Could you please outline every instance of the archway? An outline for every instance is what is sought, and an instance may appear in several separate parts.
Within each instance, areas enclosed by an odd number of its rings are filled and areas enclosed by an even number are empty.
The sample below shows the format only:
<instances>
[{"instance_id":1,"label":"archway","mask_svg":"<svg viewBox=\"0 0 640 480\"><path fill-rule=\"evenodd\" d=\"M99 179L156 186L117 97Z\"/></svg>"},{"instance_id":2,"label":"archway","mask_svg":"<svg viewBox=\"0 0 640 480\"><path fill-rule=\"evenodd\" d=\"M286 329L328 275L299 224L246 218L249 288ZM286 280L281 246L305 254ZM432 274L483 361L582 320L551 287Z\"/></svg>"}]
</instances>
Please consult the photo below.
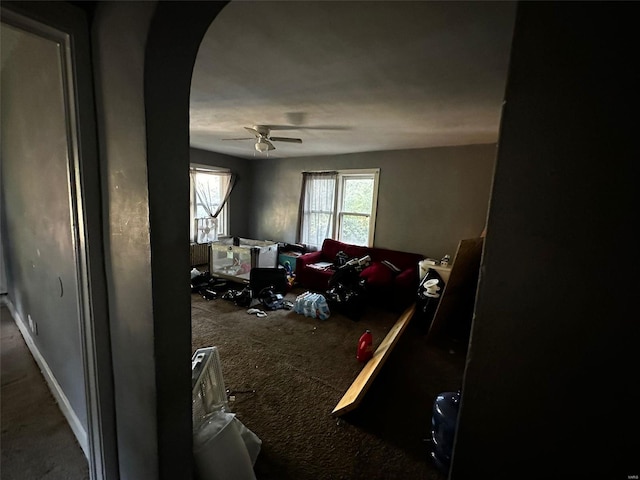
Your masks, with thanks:
<instances>
[{"instance_id":1,"label":"archway","mask_svg":"<svg viewBox=\"0 0 640 480\"><path fill-rule=\"evenodd\" d=\"M227 2L158 2L149 28L144 65L144 99L146 118L147 160L148 176L154 323L154 344L156 381L158 452L159 478L187 478L192 451L190 362L191 352L190 296L188 286L188 217L184 214L189 209L189 96L192 71L199 45L207 29Z\"/></svg>"}]
</instances>

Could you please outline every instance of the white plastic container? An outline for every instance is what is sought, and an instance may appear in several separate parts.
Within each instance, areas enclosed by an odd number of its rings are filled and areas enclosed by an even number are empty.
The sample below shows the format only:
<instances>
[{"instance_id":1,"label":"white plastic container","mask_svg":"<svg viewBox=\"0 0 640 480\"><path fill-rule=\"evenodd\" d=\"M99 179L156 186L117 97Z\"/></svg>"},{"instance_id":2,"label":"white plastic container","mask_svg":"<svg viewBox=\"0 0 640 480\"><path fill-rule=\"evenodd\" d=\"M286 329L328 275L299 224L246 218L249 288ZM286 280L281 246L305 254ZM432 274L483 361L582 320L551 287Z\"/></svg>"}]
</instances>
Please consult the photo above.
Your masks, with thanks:
<instances>
[{"instance_id":1,"label":"white plastic container","mask_svg":"<svg viewBox=\"0 0 640 480\"><path fill-rule=\"evenodd\" d=\"M234 414L220 411L211 415L205 423L194 436L194 458L197 480L256 480L252 459L236 422Z\"/></svg>"}]
</instances>

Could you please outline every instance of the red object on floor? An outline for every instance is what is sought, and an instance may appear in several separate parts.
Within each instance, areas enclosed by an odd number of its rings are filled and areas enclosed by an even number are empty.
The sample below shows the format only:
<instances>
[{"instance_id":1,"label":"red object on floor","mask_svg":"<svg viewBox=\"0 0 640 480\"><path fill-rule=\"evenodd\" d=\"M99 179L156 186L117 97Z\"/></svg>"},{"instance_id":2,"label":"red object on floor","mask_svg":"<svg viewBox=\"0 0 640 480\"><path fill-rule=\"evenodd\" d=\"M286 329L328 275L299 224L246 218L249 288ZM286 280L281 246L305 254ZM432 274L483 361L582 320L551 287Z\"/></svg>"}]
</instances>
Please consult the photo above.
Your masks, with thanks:
<instances>
[{"instance_id":1,"label":"red object on floor","mask_svg":"<svg viewBox=\"0 0 640 480\"><path fill-rule=\"evenodd\" d=\"M356 356L357 360L361 362L365 362L372 358L373 354L372 341L372 336L371 331L367 329L360 338L358 342L357 354Z\"/></svg>"}]
</instances>

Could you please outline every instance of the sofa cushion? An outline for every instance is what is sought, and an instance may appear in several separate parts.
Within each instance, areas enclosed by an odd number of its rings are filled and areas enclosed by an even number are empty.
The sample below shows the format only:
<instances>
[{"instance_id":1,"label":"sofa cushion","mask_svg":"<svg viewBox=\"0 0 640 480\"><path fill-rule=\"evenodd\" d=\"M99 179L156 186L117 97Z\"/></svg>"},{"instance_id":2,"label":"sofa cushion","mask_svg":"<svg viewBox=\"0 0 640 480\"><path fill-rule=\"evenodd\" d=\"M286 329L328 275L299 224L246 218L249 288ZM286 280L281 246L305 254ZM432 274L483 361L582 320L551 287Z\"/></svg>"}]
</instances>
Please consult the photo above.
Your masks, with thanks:
<instances>
[{"instance_id":1,"label":"sofa cushion","mask_svg":"<svg viewBox=\"0 0 640 480\"><path fill-rule=\"evenodd\" d=\"M339 251L344 251L346 246L344 243L328 238L323 241L323 244L321 250L323 256L325 257L326 261L333 261Z\"/></svg>"},{"instance_id":2,"label":"sofa cushion","mask_svg":"<svg viewBox=\"0 0 640 480\"><path fill-rule=\"evenodd\" d=\"M378 261L387 260L401 270L418 268L418 262L424 258L422 255L411 253L374 247L375 248L370 248L370 255L373 261Z\"/></svg>"},{"instance_id":3,"label":"sofa cushion","mask_svg":"<svg viewBox=\"0 0 640 480\"><path fill-rule=\"evenodd\" d=\"M368 255L370 249L367 247L355 245L351 245L345 244L344 252L351 258L361 258Z\"/></svg>"},{"instance_id":4,"label":"sofa cushion","mask_svg":"<svg viewBox=\"0 0 640 480\"><path fill-rule=\"evenodd\" d=\"M368 285L376 287L384 287L391 286L395 274L391 269L379 262L373 262L370 266L366 267L360 274L360 278L365 279Z\"/></svg>"},{"instance_id":5,"label":"sofa cushion","mask_svg":"<svg viewBox=\"0 0 640 480\"><path fill-rule=\"evenodd\" d=\"M323 241L323 244L321 250L326 261L334 261L338 252L343 252L350 258L361 258L369 254L370 248L363 246L349 244L328 238Z\"/></svg>"}]
</instances>

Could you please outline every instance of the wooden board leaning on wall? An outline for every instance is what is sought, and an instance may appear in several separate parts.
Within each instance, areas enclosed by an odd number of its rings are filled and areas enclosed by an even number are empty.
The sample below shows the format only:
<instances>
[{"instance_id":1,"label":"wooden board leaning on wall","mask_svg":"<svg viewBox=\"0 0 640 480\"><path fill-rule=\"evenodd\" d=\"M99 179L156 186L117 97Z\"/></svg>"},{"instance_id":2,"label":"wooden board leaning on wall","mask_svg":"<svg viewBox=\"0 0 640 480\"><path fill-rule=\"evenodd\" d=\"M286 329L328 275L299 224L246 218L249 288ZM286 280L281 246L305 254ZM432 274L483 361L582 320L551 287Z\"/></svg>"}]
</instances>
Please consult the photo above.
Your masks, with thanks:
<instances>
[{"instance_id":1,"label":"wooden board leaning on wall","mask_svg":"<svg viewBox=\"0 0 640 480\"><path fill-rule=\"evenodd\" d=\"M466 329L470 326L475 300L484 237L460 240L453 262L450 274L443 291L427 335L427 342L435 340L446 332L454 332L464 334Z\"/></svg>"},{"instance_id":2,"label":"wooden board leaning on wall","mask_svg":"<svg viewBox=\"0 0 640 480\"><path fill-rule=\"evenodd\" d=\"M445 332L455 322L463 322L470 321L473 310L483 243L483 237L460 240L442 296L427 335L427 341L434 339ZM359 374L332 412L332 415L343 415L357 408L405 330L413 316L416 307L413 303L399 318Z\"/></svg>"}]
</instances>

